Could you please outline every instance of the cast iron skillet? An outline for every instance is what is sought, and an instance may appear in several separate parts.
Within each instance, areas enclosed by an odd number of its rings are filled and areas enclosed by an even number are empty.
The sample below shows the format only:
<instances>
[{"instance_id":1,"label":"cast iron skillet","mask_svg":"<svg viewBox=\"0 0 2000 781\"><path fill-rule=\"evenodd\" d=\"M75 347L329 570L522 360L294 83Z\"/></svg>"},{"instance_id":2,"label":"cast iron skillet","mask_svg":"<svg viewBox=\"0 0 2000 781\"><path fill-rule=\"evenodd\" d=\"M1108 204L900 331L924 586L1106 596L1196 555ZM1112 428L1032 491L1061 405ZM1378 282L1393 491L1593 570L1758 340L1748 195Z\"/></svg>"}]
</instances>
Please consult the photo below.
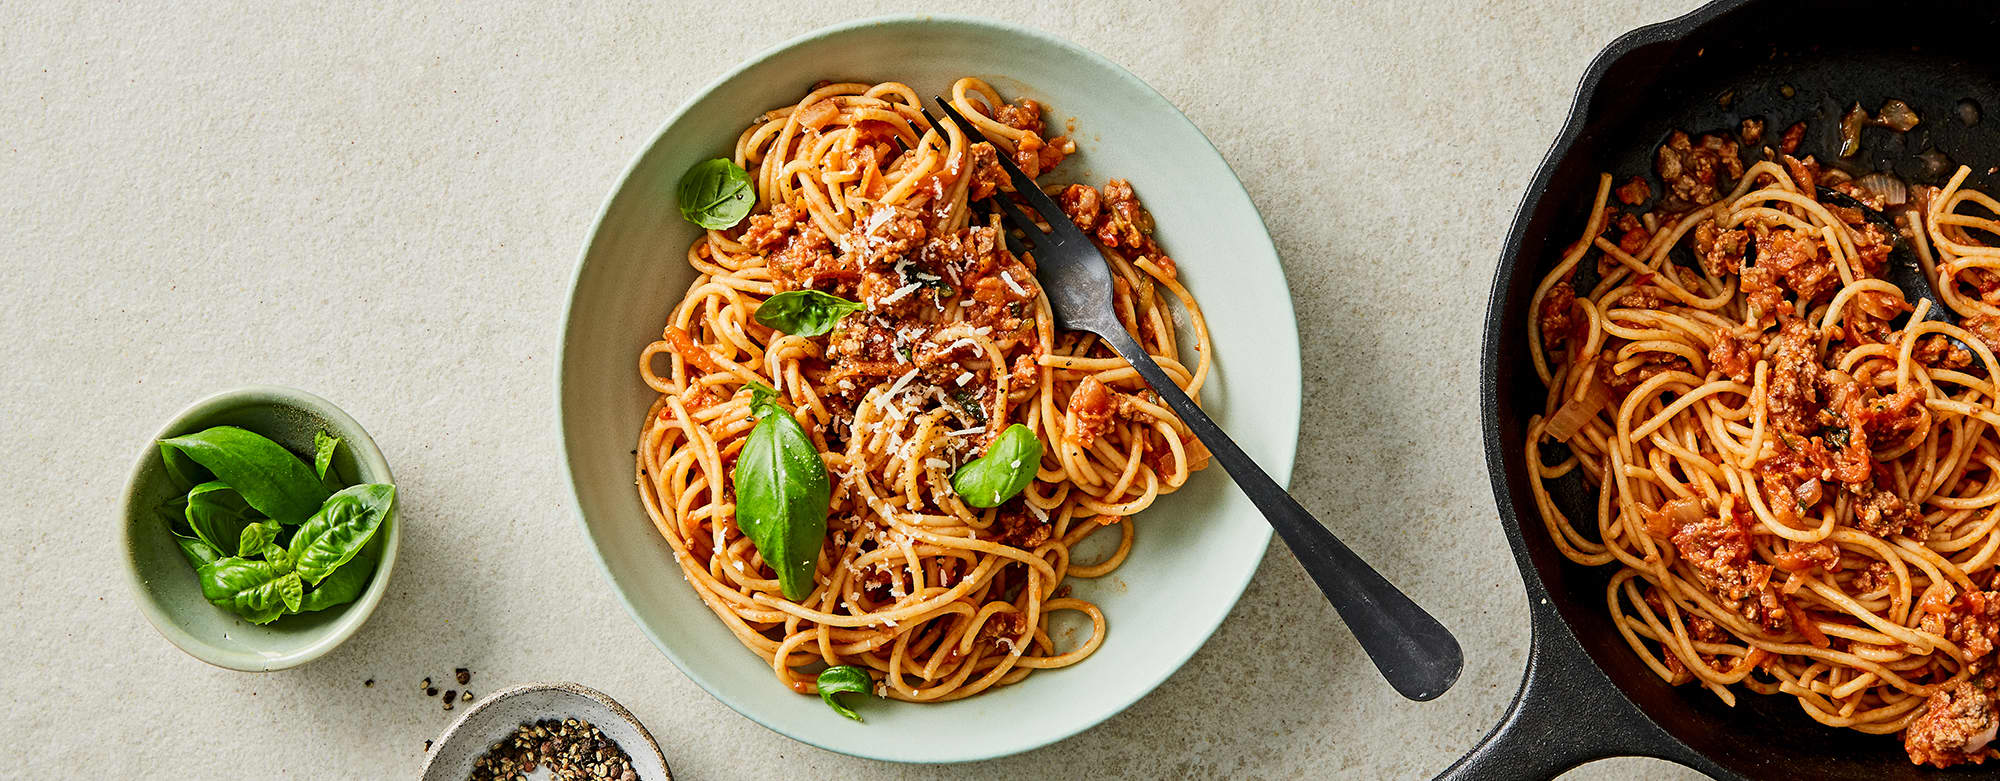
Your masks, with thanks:
<instances>
[{"instance_id":1,"label":"cast iron skillet","mask_svg":"<svg viewBox=\"0 0 2000 781\"><path fill-rule=\"evenodd\" d=\"M2000 112L1999 7L1974 0L1902 0L1898 2L1720 0L1679 19L1635 30L1612 43L1587 70L1566 125L1530 185L1501 255L1485 327L1481 387L1486 454L1500 515L1527 587L1533 628L1526 680L1500 725L1440 779L1548 778L1589 760L1635 754L1672 760L1720 778L1892 779L1991 776L1993 769L1922 770L1909 764L1898 739L1824 727L1803 714L1792 697L1741 693L1733 710L1702 689L1666 686L1638 660L1610 623L1603 589L1612 570L1572 565L1550 543L1527 484L1523 451L1526 420L1541 409L1545 393L1530 364L1525 339L1530 297L1541 276L1581 232L1600 172L1648 175L1655 193L1662 191L1651 164L1654 151L1670 130L1733 130L1744 117L1762 117L1771 138L1797 120L1810 122L1804 150L1829 160L1839 116L1855 100L1873 112L1888 98L1900 98L1915 108L1924 122L1901 138L1878 128L1866 132L1860 166L1893 169L1909 182L1942 183L1939 175L1926 173L1919 153L1931 148L1975 167L1972 185L1993 192L1988 166L2000 165L2000 115L1969 126L1955 116L1967 97ZM1595 517L1579 476L1551 486L1570 517Z\"/></svg>"}]
</instances>

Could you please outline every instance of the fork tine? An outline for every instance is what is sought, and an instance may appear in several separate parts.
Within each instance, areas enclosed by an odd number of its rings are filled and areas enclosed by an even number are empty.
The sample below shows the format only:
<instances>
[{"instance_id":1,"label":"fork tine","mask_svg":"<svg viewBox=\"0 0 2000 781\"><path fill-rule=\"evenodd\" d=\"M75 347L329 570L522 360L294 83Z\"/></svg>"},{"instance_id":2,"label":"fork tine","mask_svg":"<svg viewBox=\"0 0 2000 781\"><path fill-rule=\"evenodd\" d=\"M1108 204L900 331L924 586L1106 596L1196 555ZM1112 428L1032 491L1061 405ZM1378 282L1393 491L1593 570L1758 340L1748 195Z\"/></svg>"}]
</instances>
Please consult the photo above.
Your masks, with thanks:
<instances>
[{"instance_id":1,"label":"fork tine","mask_svg":"<svg viewBox=\"0 0 2000 781\"><path fill-rule=\"evenodd\" d=\"M1002 230L1011 251L1022 254L1018 247L1032 249L1038 246L1035 238L1045 236L1049 233L1040 229L1018 205L1007 199L997 191L986 199L987 207L1000 216L1005 224L1022 233L1018 238L1011 231ZM919 111L942 134L942 126L928 110L920 106ZM976 205L968 204L969 208L980 209Z\"/></svg>"},{"instance_id":2,"label":"fork tine","mask_svg":"<svg viewBox=\"0 0 2000 781\"><path fill-rule=\"evenodd\" d=\"M1003 219L1008 219L1021 230L1035 236L1049 235L1054 230L1044 230L1031 215L1012 199L1006 198L997 192L987 200L994 202L994 209L1002 214Z\"/></svg>"},{"instance_id":3,"label":"fork tine","mask_svg":"<svg viewBox=\"0 0 2000 781\"><path fill-rule=\"evenodd\" d=\"M1039 214L1059 240L1087 241L1056 202L1040 189L1039 185L1004 154L996 155L997 161L1008 174L1017 193ZM991 142L976 127L940 96L933 96L941 110L963 131L969 135ZM937 124L935 119L931 119L933 126Z\"/></svg>"},{"instance_id":4,"label":"fork tine","mask_svg":"<svg viewBox=\"0 0 2000 781\"><path fill-rule=\"evenodd\" d=\"M996 206L995 211L999 214L1005 228L1020 231L1022 235L1018 237L1009 230L1003 229L1002 234L1009 244L1009 250L1019 256L1023 251L1038 249L1040 245L1038 239L1046 237L1046 233L1035 227L1033 222L1025 219L1018 209L1001 209ZM1015 246L1021 246L1022 250L1016 250Z\"/></svg>"}]
</instances>

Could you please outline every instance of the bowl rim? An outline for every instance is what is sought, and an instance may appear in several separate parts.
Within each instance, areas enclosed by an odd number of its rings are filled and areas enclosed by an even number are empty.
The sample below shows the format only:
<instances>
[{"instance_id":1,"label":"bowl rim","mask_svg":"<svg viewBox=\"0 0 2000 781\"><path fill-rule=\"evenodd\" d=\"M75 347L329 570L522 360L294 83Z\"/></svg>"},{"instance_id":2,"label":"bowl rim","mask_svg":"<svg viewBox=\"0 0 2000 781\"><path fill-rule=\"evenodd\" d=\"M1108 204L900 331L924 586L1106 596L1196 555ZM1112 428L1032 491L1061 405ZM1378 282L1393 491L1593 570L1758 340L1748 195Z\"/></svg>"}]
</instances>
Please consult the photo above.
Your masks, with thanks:
<instances>
[{"instance_id":1,"label":"bowl rim","mask_svg":"<svg viewBox=\"0 0 2000 781\"><path fill-rule=\"evenodd\" d=\"M1250 207L1259 229L1252 239L1279 261L1272 266L1286 292L1292 288L1263 216L1241 181L1212 141L1165 96L1123 66L1080 44L1029 26L973 15L937 13L896 13L862 18L813 29L762 50L691 91L637 150L603 200L573 267L556 345L552 389L562 471L569 489L567 503L600 571L630 618L651 643L704 692L753 722L783 737L833 752L890 762L934 764L984 761L1030 751L1074 737L1129 709L1182 669L1231 615L1260 566L1249 566L1235 582L1219 584L1229 592L1229 607L1201 630L1202 639L1176 655L1157 677L1136 690L1128 701L1058 732L948 757L883 754L807 739L773 726L686 663L644 620L605 558L585 513L569 446L570 435L564 413L566 349L577 312L577 289L615 201L653 149L665 139L666 133L708 95L766 61L792 49L863 28L887 25L963 25L1002 34L1026 37L1057 48L1070 50L1128 82L1194 131L1203 145L1229 169L1229 185ZM1259 464L1283 487L1289 489L1295 466L1303 413L1303 374L1300 370L1289 409L1280 411L1292 421L1293 435L1278 444L1277 457ZM1289 294L1261 304L1276 310L1293 328L1267 335L1302 365L1295 308ZM1267 556L1274 529L1265 524L1256 531Z\"/></svg>"},{"instance_id":2,"label":"bowl rim","mask_svg":"<svg viewBox=\"0 0 2000 781\"><path fill-rule=\"evenodd\" d=\"M418 775L419 780L428 778L434 763L444 748L457 734L460 729L477 714L497 703L534 691L553 690L594 701L628 723L637 731L644 745L644 750L659 761L661 767L666 769L667 781L671 781L673 773L657 740L640 720L628 709L605 693L579 683L564 681L535 681L508 686L488 694L462 713L433 741ZM618 744L629 756L638 752L632 747Z\"/></svg>"},{"instance_id":3,"label":"bowl rim","mask_svg":"<svg viewBox=\"0 0 2000 781\"><path fill-rule=\"evenodd\" d=\"M392 514L377 567L368 589L354 602L346 605L327 633L298 648L273 656L219 647L185 630L157 604L155 591L140 574L136 555L135 514L150 511L138 506L138 488L158 452L157 441L181 433L196 420L230 408L245 406L287 406L311 412L339 430L354 456L364 481L394 483L390 468L370 434L346 412L324 398L297 388L273 385L250 385L219 392L200 399L177 412L145 444L126 481L119 522L119 538L124 572L140 610L156 631L178 649L208 664L225 669L246 672L272 672L291 668L319 658L357 633L386 593L399 545L401 523Z\"/></svg>"}]
</instances>

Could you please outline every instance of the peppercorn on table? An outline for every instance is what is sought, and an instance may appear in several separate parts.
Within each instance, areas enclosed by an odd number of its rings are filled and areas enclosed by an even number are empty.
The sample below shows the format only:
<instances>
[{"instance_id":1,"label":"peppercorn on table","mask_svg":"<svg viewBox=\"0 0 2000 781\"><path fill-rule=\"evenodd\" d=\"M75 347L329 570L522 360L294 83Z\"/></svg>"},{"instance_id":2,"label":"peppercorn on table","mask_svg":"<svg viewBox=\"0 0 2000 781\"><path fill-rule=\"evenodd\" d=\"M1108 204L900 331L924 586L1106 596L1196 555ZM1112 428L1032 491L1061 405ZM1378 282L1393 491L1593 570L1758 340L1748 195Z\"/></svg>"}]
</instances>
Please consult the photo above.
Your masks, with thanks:
<instances>
[{"instance_id":1,"label":"peppercorn on table","mask_svg":"<svg viewBox=\"0 0 2000 781\"><path fill-rule=\"evenodd\" d=\"M1521 678L1526 639L1524 596L1486 485L1474 386L1480 313L1503 230L1591 55L1622 31L1690 9L1695 2L1361 2L1321 8L1179 2L928 3L919 10L994 16L1064 36L1127 67L1187 113L1237 170L1285 259L1304 348L1305 418L1294 485L1299 500L1465 641L1467 666L1455 689L1434 703L1409 703L1385 685L1288 552L1276 545L1230 618L1184 669L1128 711L1079 736L1030 753L966 766L913 767L857 759L795 743L738 715L689 681L637 631L577 531L557 453L551 366L568 279L607 190L679 102L744 59L814 27L911 7L878 1L830 7L797 1L708 6L484 8L442 3L301 10L247 3L35 5L0 18L0 128L1 263L9 294L0 323L11 337L0 410L18 445L0 459L17 490L0 584L10 594L0 687L18 721L11 775L43 777L382 778L413 776L430 741L479 693L533 680L573 680L616 697L646 723L680 778L861 777L1430 777L1472 746L1498 718ZM258 382L297 386L334 400L368 429L395 471L402 546L388 593L359 634L323 657L292 670L256 675L210 667L178 650L149 627L116 569L118 504L131 461L173 411L215 391ZM1570 778L1697 777L1665 763L1630 758L1583 767ZM1399 394L1374 393L1379 378L1398 378Z\"/></svg>"}]
</instances>

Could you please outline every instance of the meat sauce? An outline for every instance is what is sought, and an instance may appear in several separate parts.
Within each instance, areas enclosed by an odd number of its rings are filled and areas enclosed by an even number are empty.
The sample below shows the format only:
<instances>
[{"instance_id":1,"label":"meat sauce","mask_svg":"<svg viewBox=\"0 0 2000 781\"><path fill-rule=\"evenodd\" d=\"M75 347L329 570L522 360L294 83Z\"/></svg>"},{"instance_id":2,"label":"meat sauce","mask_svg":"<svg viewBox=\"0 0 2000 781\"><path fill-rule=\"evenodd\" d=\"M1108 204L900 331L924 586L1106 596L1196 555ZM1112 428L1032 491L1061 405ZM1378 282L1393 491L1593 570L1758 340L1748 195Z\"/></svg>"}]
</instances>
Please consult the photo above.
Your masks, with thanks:
<instances>
[{"instance_id":1,"label":"meat sauce","mask_svg":"<svg viewBox=\"0 0 2000 781\"><path fill-rule=\"evenodd\" d=\"M1595 277L1583 266L1543 290L1533 314L1549 363L1578 371L1591 359L1609 411L1647 381L1671 372L1687 373L1692 384L1721 380L1762 391L1762 452L1748 464L1762 509L1792 528L1811 529L1835 512L1844 526L1894 545L1925 540L1932 532L1923 507L1906 498L1915 475L1893 473L1887 464L1932 422L1923 386L1898 382L1874 364L1842 360L1856 349L1890 343L1911 306L1895 294L1864 290L1849 293L1837 325L1822 327L1826 306L1844 286L1842 266L1816 228L1804 231L1781 219L1698 217L1654 272L1629 275L1610 249L1600 253ZM1769 131L1761 120L1745 120L1733 133L1671 133L1653 157L1654 178L1632 177L1611 187L1599 241L1648 264L1659 232L1734 192L1748 173L1744 157L1768 159L1847 230L1847 274L1860 278L1882 278L1902 237L1879 214L1895 208L1925 209L1936 190L1911 186L1908 201L1889 199L1801 152L1804 123ZM1669 494L1638 510L1667 563L1768 640L1846 650L1851 642L1822 632L1807 612L1826 608L1798 593L1804 575L1834 583L1859 600L1887 600L1906 579L1881 561L1847 554L1831 541L1794 542L1774 537L1739 496L1728 506ZM1919 680L1939 686L1902 736L1911 761L1941 767L1982 761L1992 755L2000 703L2000 581L1989 590L1930 585L1911 620L1917 629L1950 642L1964 661L1963 678ZM1597 357L1577 354L1591 325L1579 295L1604 296L1606 274L1622 274L1618 295L1598 298L1594 317L1640 329L1644 310L1694 311L1668 290L1667 280L1704 298L1733 284L1744 308L1719 312L1732 324L1713 326L1699 360L1664 350L1627 350L1628 341L1600 331ZM1972 345L1934 335L1917 339L1912 356L1925 367L1980 372ZM1104 230L1112 194L1073 188L1060 196L1080 229ZM1955 278L1965 296L2000 305L2000 274L1968 267ZM2000 317L1972 314L1957 321L1981 346L2000 353ZM1698 643L1739 643L1713 621L1681 611L1686 630ZM1754 648L1750 657L1699 655L1717 670L1769 657ZM1695 680L1679 655L1662 654L1675 683ZM1651 585L1641 588L1645 603L1665 621L1662 593ZM1643 409L1631 421L1635 427L1654 413ZM1671 404L1677 394L1669 389L1658 403ZM1821 196L1824 187L1846 197Z\"/></svg>"},{"instance_id":2,"label":"meat sauce","mask_svg":"<svg viewBox=\"0 0 2000 781\"><path fill-rule=\"evenodd\" d=\"M865 309L840 319L825 339L822 360L808 364L819 396L849 409L871 388L914 372L929 385L948 390L960 425L980 425L996 406L994 374L1005 375L1008 404L1028 403L1040 381L1040 357L1048 352L1034 330L1038 289L1032 258L1011 253L998 230L978 222L954 233L933 232L962 179L970 202L1010 196L1011 182L999 159L1003 153L1032 178L1058 165L1076 146L1065 137L1047 137L1040 104L1026 100L979 110L1016 132L1010 152L982 140L914 184L931 205L920 209L863 203L846 231L833 236L811 215L781 203L750 217L735 241L764 257L779 290L814 289L862 303ZM1091 236L1134 261L1150 261L1171 277L1176 266L1153 239L1154 221L1127 181L1113 178L1101 189L1081 183L1056 191L1066 214ZM1068 397L1074 421L1063 436L1087 449L1120 421L1135 418L1136 397L1087 375ZM889 123L862 122L846 159L865 181L882 182L911 170L917 156L902 154ZM1052 538L1054 526L1017 497L999 507L982 538L1032 550ZM686 335L669 331L668 342L689 362L714 371L714 360ZM864 595L878 603L888 598L892 584L885 573L871 571L860 578ZM1158 433L1147 429L1149 464L1165 473L1173 456ZM809 128L832 121L839 111L832 102L801 108L799 121ZM994 343L1012 361L996 367L968 331ZM1206 463L1207 452L1191 441L1181 443L1196 468ZM951 446L970 450L980 443L976 438L952 438ZM1021 619L1001 614L988 622L989 630Z\"/></svg>"}]
</instances>

